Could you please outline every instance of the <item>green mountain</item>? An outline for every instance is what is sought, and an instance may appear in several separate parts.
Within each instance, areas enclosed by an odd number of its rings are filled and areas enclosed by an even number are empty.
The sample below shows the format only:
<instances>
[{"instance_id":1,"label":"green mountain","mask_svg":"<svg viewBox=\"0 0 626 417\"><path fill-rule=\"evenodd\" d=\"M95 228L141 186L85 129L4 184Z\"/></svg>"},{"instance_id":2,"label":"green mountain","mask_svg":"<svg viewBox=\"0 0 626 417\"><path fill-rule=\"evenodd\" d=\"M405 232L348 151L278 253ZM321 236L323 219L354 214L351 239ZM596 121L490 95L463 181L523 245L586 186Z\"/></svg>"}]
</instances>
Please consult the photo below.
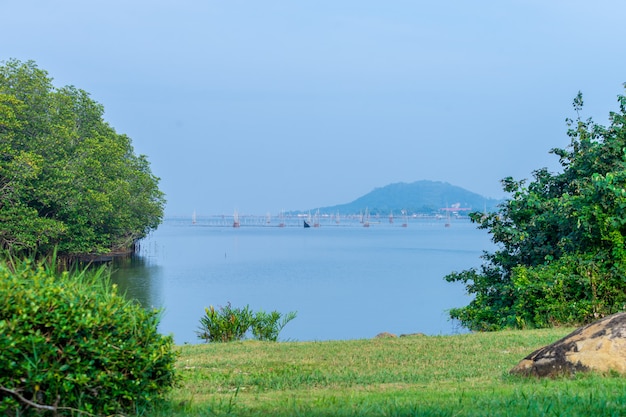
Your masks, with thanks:
<instances>
[{"instance_id":1,"label":"green mountain","mask_svg":"<svg viewBox=\"0 0 626 417\"><path fill-rule=\"evenodd\" d=\"M500 200L487 198L457 186L444 182L423 180L410 183L396 183L375 189L369 193L349 203L326 207L314 208L322 213L333 213L352 214L362 212L367 208L371 214L387 214L391 212L399 214L404 209L410 214L417 213L433 213L440 212L442 208L460 208L459 212L466 214L471 211L494 211Z\"/></svg>"}]
</instances>

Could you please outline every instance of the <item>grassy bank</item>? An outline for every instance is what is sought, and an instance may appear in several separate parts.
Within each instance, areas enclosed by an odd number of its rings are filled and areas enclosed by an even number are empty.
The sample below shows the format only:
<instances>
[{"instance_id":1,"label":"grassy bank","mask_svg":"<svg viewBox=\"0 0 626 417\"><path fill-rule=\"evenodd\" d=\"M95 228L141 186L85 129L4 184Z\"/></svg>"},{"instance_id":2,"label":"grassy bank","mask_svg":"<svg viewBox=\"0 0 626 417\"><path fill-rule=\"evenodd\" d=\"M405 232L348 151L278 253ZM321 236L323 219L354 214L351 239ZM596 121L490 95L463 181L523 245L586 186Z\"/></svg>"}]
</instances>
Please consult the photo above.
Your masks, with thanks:
<instances>
[{"instance_id":1,"label":"grassy bank","mask_svg":"<svg viewBox=\"0 0 626 417\"><path fill-rule=\"evenodd\" d=\"M180 416L402 416L416 415L439 416L551 416L626 415L626 380L616 376L579 376L554 380L525 379L508 375L508 370L530 352L567 334L571 329L518 331L431 337L419 336L385 339L321 342L298 342L278 343L249 341L221 344L186 345L180 347L178 366L182 379L180 386L174 391L170 405L158 411L157 415Z\"/></svg>"}]
</instances>

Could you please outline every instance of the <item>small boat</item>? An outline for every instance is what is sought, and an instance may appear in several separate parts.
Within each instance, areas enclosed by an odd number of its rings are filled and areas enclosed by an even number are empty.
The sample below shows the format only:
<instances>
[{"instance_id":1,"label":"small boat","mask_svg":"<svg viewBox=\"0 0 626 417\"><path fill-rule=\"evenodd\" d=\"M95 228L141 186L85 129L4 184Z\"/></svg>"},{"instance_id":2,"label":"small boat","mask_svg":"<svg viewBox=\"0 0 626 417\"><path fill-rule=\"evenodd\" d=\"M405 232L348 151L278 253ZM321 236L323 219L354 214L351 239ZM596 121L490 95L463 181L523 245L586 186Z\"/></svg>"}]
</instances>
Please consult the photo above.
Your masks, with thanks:
<instances>
[{"instance_id":1,"label":"small boat","mask_svg":"<svg viewBox=\"0 0 626 417\"><path fill-rule=\"evenodd\" d=\"M304 228L310 228L312 223L312 219L310 211L306 220L304 220Z\"/></svg>"}]
</instances>

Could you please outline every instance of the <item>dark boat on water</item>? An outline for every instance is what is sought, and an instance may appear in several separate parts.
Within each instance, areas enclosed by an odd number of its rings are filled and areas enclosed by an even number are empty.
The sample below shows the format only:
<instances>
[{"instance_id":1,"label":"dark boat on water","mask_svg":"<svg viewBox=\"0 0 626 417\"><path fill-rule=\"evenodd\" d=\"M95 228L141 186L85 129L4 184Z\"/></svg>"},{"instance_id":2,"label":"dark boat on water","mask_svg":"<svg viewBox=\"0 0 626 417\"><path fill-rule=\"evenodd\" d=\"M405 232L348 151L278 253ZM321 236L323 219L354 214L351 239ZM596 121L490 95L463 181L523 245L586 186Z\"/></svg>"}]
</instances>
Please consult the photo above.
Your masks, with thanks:
<instances>
[{"instance_id":1,"label":"dark boat on water","mask_svg":"<svg viewBox=\"0 0 626 417\"><path fill-rule=\"evenodd\" d=\"M309 223L305 220L304 221L304 228L309 228L311 227Z\"/></svg>"}]
</instances>

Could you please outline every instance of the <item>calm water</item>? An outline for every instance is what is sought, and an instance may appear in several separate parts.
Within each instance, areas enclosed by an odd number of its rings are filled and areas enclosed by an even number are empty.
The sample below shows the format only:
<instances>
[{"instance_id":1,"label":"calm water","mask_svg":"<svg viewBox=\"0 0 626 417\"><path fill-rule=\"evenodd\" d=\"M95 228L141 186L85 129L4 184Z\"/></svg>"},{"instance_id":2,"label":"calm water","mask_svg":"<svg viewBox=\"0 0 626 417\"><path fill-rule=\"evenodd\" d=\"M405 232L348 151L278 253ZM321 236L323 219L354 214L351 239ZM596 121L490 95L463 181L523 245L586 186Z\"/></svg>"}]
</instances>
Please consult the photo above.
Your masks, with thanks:
<instances>
[{"instance_id":1,"label":"calm water","mask_svg":"<svg viewBox=\"0 0 626 417\"><path fill-rule=\"evenodd\" d=\"M381 222L365 229L357 224L325 225L318 228L249 226L242 222L242 228L219 227L200 220L193 226L189 220L166 220L157 231L143 241L139 256L119 263L113 279L122 289L145 305L165 308L159 331L174 335L176 343L199 343L195 332L205 307L231 304L236 307L248 305L254 310L297 311L297 317L284 328L280 335L281 340L307 341L370 338L383 331L399 334L407 333L448 334L464 331L446 317L446 309L467 305L470 299L462 285L447 283L442 279L446 274L480 265L482 251L494 248L486 232L478 230L468 220L453 220L451 227L444 227L445 220L413 220L407 228Z\"/></svg>"}]
</instances>

